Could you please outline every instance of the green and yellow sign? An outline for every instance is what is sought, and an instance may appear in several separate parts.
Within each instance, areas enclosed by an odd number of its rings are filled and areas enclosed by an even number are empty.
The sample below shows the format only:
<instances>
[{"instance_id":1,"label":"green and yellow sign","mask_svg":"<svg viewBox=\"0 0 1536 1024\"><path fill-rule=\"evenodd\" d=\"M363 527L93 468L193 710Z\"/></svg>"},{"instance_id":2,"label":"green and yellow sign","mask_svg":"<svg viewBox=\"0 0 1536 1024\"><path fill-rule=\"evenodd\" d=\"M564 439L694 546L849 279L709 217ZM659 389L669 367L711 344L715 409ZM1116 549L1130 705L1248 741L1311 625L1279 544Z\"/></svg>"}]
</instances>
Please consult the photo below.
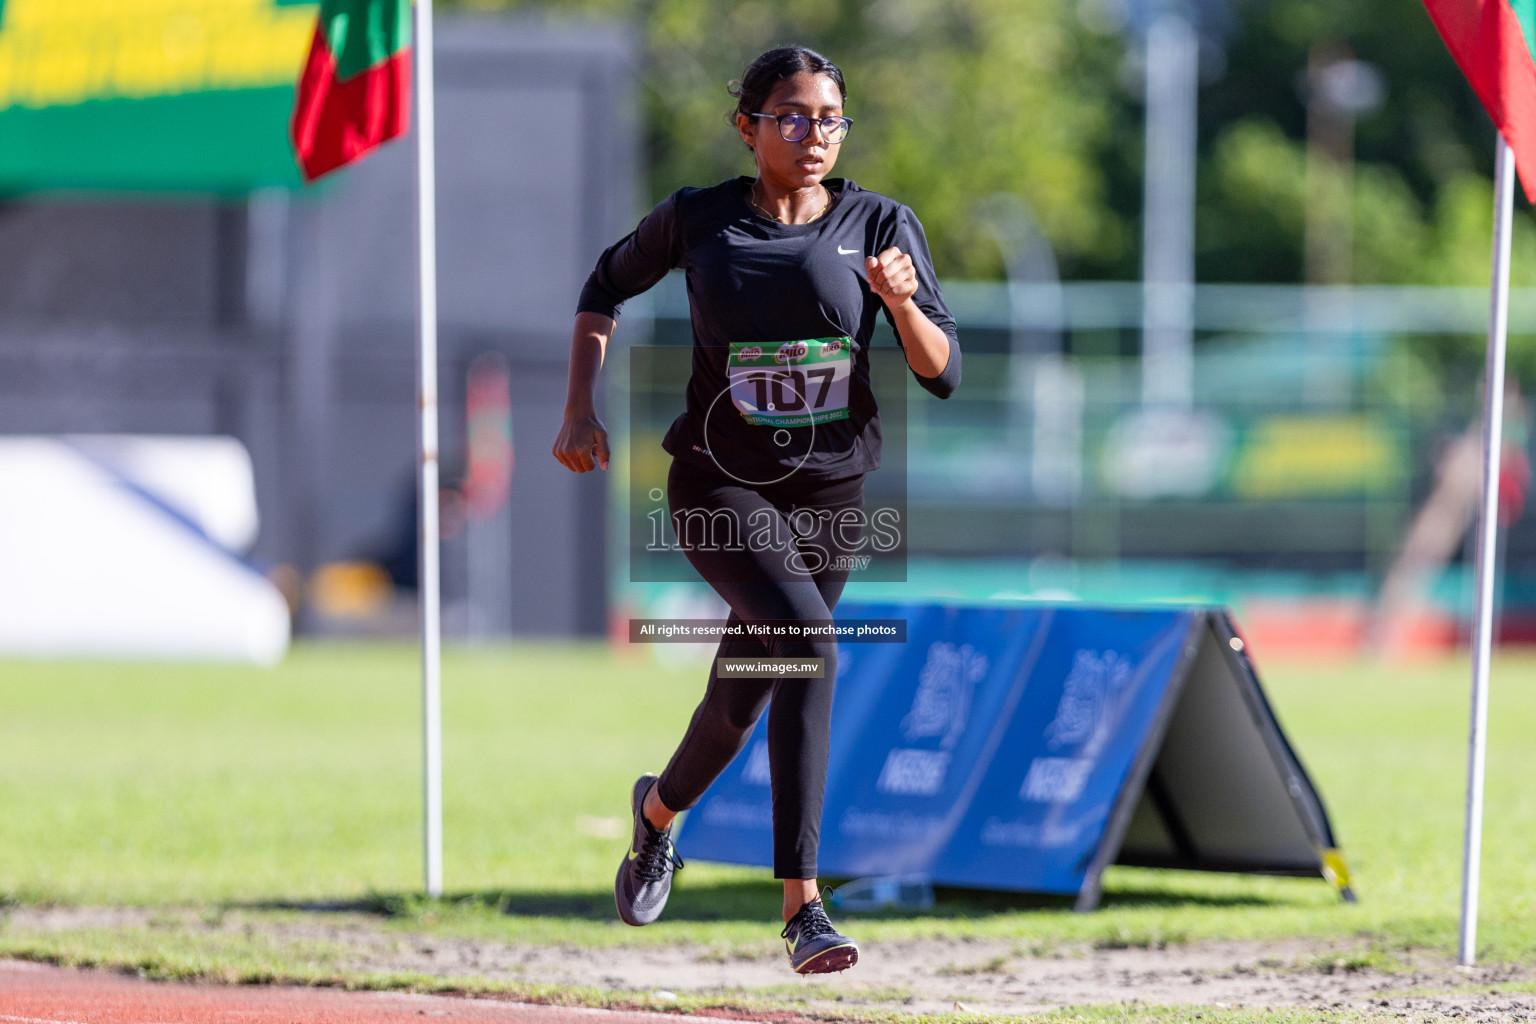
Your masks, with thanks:
<instances>
[{"instance_id":1,"label":"green and yellow sign","mask_svg":"<svg viewBox=\"0 0 1536 1024\"><path fill-rule=\"evenodd\" d=\"M315 29L316 3L305 0L0 0L0 191L13 192L46 189L131 189L241 193L257 187L300 183L286 131L296 82Z\"/></svg>"},{"instance_id":2,"label":"green and yellow sign","mask_svg":"<svg viewBox=\"0 0 1536 1024\"><path fill-rule=\"evenodd\" d=\"M1249 423L1229 471L1229 491L1234 498L1255 501L1307 498L1338 498L1369 497L1394 494L1404 486L1408 463L1400 433L1381 420L1365 415L1319 415L1266 416Z\"/></svg>"}]
</instances>

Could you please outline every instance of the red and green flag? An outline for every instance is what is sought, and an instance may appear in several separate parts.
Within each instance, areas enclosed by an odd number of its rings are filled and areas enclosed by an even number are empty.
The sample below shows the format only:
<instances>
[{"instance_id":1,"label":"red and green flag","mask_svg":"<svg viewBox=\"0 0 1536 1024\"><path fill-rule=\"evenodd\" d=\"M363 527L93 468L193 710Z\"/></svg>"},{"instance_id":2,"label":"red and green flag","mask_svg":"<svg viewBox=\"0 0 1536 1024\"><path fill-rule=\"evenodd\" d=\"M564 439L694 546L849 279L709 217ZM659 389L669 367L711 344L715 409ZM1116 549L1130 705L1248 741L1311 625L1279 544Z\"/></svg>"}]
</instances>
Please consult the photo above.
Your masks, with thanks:
<instances>
[{"instance_id":1,"label":"red and green flag","mask_svg":"<svg viewBox=\"0 0 1536 1024\"><path fill-rule=\"evenodd\" d=\"M408 128L411 79L411 0L322 0L309 56L297 86L296 100L290 127L296 158L307 181L359 158L383 142L403 133Z\"/></svg>"},{"instance_id":2,"label":"red and green flag","mask_svg":"<svg viewBox=\"0 0 1536 1024\"><path fill-rule=\"evenodd\" d=\"M1438 31L1511 150L1527 197L1536 203L1536 57L1531 44L1536 41L1536 0L1423 0Z\"/></svg>"}]
</instances>

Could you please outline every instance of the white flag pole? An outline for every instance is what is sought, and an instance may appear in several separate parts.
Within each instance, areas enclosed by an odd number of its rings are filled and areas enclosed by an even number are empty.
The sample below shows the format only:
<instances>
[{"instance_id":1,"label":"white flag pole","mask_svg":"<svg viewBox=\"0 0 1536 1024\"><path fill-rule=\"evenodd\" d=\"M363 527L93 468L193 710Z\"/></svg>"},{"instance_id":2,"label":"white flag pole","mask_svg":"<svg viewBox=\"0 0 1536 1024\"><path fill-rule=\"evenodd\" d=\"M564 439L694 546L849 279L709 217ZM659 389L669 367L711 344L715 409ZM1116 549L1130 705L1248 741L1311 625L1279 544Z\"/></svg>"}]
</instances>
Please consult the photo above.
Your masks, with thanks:
<instances>
[{"instance_id":1,"label":"white flag pole","mask_svg":"<svg viewBox=\"0 0 1536 1024\"><path fill-rule=\"evenodd\" d=\"M1182 4L1163 3L1146 36L1146 80L1144 220L1142 262L1143 304L1142 402L1145 407L1164 406L1187 411L1193 401L1193 304L1196 153L1199 77L1199 38Z\"/></svg>"},{"instance_id":2,"label":"white flag pole","mask_svg":"<svg viewBox=\"0 0 1536 1024\"><path fill-rule=\"evenodd\" d=\"M1469 743L1459 961L1468 967L1475 962L1486 746L1487 700L1495 578L1498 482L1501 457L1514 166L1513 154L1501 134L1497 141L1491 283L1491 301L1485 372L1483 432L1483 484L1478 525L1472 670L1473 677Z\"/></svg>"},{"instance_id":3,"label":"white flag pole","mask_svg":"<svg viewBox=\"0 0 1536 1024\"><path fill-rule=\"evenodd\" d=\"M437 313L433 35L433 0L417 0L415 50L417 97L416 134L417 143L418 311L418 400L420 419L419 514L419 592L422 669L423 839L426 894L434 898L442 895L442 814L441 663L437 341Z\"/></svg>"}]
</instances>

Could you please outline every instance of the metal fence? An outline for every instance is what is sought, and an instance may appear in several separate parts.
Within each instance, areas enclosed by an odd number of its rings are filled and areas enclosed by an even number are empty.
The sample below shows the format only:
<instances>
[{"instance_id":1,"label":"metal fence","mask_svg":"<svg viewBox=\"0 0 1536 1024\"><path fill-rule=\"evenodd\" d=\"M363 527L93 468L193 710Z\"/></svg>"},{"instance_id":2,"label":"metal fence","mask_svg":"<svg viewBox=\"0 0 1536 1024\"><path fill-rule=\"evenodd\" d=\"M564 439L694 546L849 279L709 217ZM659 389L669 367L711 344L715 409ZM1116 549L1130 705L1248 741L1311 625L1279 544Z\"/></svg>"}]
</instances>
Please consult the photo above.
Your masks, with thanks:
<instances>
[{"instance_id":1,"label":"metal fence","mask_svg":"<svg viewBox=\"0 0 1536 1024\"><path fill-rule=\"evenodd\" d=\"M949 401L936 401L909 382L906 423L913 554L948 556L1060 556L1073 561L1216 559L1241 566L1384 572L1419 498L1430 484L1438 448L1474 421L1478 399L1474 375L1441 380L1422 340L1432 335L1473 351L1486 322L1487 294L1477 289L1204 285L1195 289L1193 401L1188 409L1143 406L1139 357L1143 289L1136 283L1004 284L951 282L942 289L960 327L966 382ZM675 274L650 299L655 344L690 344L686 293ZM1512 300L1512 331L1536 333L1536 292L1524 291ZM1518 529L1510 540L1515 555L1536 549ZM894 344L887 330L875 345Z\"/></svg>"}]
</instances>

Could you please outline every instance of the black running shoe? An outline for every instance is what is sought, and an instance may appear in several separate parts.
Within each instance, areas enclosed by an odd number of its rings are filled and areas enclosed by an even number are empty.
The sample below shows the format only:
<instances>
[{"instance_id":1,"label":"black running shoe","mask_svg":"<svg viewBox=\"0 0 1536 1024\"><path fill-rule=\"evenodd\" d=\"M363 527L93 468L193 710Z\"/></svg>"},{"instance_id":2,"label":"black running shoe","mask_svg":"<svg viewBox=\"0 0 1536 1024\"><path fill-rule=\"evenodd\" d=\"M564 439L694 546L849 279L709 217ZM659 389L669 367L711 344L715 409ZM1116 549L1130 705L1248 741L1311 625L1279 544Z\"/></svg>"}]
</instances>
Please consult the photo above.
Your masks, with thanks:
<instances>
[{"instance_id":1,"label":"black running shoe","mask_svg":"<svg viewBox=\"0 0 1536 1024\"><path fill-rule=\"evenodd\" d=\"M785 940L790 965L797 973L810 974L840 972L856 964L859 952L854 941L838 933L827 916L822 902L819 898L803 905L787 924L781 934Z\"/></svg>"},{"instance_id":2,"label":"black running shoe","mask_svg":"<svg viewBox=\"0 0 1536 1024\"><path fill-rule=\"evenodd\" d=\"M615 899L619 916L627 925L640 926L654 922L660 915L667 901L674 871L683 867L683 860L677 855L671 840L671 827L659 831L644 817L643 810L645 797L658 778L655 774L645 773L635 782L631 798L633 822L632 843L624 861L620 864L615 883Z\"/></svg>"}]
</instances>

